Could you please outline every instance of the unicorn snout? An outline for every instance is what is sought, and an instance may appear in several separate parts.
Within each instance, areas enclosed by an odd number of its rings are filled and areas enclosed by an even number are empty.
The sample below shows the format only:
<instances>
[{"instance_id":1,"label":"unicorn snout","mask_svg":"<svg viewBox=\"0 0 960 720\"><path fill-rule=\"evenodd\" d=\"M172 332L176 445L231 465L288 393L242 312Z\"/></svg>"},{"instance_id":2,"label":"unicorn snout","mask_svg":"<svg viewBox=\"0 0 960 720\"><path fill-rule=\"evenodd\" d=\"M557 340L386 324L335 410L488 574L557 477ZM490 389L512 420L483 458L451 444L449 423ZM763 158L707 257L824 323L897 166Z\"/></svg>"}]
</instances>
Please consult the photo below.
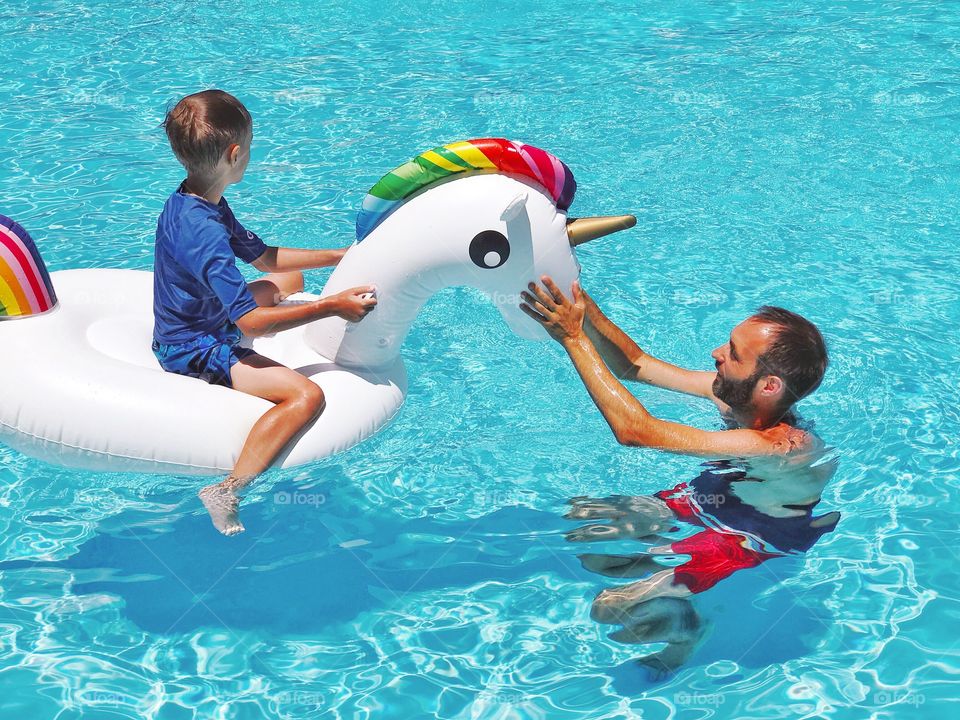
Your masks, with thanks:
<instances>
[{"instance_id":1,"label":"unicorn snout","mask_svg":"<svg viewBox=\"0 0 960 720\"><path fill-rule=\"evenodd\" d=\"M566 227L568 237L571 248L579 245L615 232L631 228L636 225L636 217L631 215L621 215L619 216L604 216L568 219Z\"/></svg>"}]
</instances>

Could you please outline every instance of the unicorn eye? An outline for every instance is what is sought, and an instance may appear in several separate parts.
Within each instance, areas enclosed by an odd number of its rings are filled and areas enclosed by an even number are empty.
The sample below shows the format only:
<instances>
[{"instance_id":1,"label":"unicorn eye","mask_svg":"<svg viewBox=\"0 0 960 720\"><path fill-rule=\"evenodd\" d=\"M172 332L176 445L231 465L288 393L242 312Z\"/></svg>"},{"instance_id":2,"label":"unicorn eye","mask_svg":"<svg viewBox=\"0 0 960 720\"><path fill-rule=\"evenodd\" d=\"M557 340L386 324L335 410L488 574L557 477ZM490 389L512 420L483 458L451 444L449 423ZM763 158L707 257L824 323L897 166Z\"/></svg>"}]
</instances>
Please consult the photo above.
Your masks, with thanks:
<instances>
[{"instance_id":1,"label":"unicorn eye","mask_svg":"<svg viewBox=\"0 0 960 720\"><path fill-rule=\"evenodd\" d=\"M476 235L470 243L469 252L471 260L479 267L485 269L493 269L499 267L505 263L509 257L510 247L508 240L502 233L492 230L485 230Z\"/></svg>"}]
</instances>

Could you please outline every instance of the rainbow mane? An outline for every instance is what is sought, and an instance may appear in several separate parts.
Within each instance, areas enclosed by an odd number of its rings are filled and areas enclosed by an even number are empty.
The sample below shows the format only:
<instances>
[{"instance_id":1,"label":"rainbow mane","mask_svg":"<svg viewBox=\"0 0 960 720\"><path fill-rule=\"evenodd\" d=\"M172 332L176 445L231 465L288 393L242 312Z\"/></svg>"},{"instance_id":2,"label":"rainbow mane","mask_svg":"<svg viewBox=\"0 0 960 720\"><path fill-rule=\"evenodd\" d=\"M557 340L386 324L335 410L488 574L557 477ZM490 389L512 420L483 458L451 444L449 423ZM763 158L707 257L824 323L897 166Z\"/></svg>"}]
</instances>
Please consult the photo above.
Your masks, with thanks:
<instances>
[{"instance_id":1,"label":"rainbow mane","mask_svg":"<svg viewBox=\"0 0 960 720\"><path fill-rule=\"evenodd\" d=\"M572 173L566 165L552 154L538 148L504 139L492 138L457 142L427 151L383 176L366 195L357 217L356 228L357 242L361 241L413 194L457 174L502 173L523 176L542 186L553 199L559 211L568 209L574 197L576 184Z\"/></svg>"},{"instance_id":2,"label":"rainbow mane","mask_svg":"<svg viewBox=\"0 0 960 720\"><path fill-rule=\"evenodd\" d=\"M23 227L7 217L0 215L0 320L41 314L56 306L57 300L47 269L33 241Z\"/></svg>"}]
</instances>

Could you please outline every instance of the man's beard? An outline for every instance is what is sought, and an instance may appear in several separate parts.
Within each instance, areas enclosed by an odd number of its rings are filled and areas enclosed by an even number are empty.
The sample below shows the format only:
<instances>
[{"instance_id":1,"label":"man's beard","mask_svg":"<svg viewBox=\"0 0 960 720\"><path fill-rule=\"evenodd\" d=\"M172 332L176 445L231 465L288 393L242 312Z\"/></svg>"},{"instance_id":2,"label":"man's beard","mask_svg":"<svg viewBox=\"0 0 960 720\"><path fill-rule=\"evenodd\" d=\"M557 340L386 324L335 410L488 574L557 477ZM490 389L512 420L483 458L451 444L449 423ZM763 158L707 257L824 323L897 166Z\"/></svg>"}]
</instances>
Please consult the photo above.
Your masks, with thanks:
<instances>
[{"instance_id":1,"label":"man's beard","mask_svg":"<svg viewBox=\"0 0 960 720\"><path fill-rule=\"evenodd\" d=\"M758 369L749 377L743 380L732 380L723 378L719 372L713 382L712 389L714 395L733 409L749 409L752 405L752 394L758 380L763 375Z\"/></svg>"}]
</instances>

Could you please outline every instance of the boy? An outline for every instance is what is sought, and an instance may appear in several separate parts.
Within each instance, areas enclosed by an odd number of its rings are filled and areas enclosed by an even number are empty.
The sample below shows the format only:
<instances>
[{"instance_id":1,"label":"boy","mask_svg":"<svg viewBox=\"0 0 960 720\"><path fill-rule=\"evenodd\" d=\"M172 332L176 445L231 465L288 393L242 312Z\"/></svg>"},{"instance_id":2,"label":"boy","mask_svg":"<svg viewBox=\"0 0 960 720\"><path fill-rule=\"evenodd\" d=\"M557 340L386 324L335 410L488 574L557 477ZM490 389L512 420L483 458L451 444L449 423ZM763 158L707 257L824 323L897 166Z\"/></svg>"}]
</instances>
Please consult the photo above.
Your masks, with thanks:
<instances>
[{"instance_id":1,"label":"boy","mask_svg":"<svg viewBox=\"0 0 960 720\"><path fill-rule=\"evenodd\" d=\"M250 113L234 96L220 90L208 90L184 97L167 114L163 124L174 154L187 171L187 177L165 205L157 227L154 284L154 352L165 371L197 377L269 400L276 404L255 423L227 480L203 488L198 494L218 531L228 536L244 531L238 517L238 491L269 466L290 439L324 410L324 392L308 378L251 350L237 346L242 334L255 337L292 328L333 314L357 323L376 305L372 287L358 287L308 304L277 306L281 299L303 288L302 270L336 265L346 250L306 250L270 247L238 223L222 194L226 186L241 181L248 163L253 130ZM264 272L274 273L248 285L235 265L237 257Z\"/></svg>"}]
</instances>

